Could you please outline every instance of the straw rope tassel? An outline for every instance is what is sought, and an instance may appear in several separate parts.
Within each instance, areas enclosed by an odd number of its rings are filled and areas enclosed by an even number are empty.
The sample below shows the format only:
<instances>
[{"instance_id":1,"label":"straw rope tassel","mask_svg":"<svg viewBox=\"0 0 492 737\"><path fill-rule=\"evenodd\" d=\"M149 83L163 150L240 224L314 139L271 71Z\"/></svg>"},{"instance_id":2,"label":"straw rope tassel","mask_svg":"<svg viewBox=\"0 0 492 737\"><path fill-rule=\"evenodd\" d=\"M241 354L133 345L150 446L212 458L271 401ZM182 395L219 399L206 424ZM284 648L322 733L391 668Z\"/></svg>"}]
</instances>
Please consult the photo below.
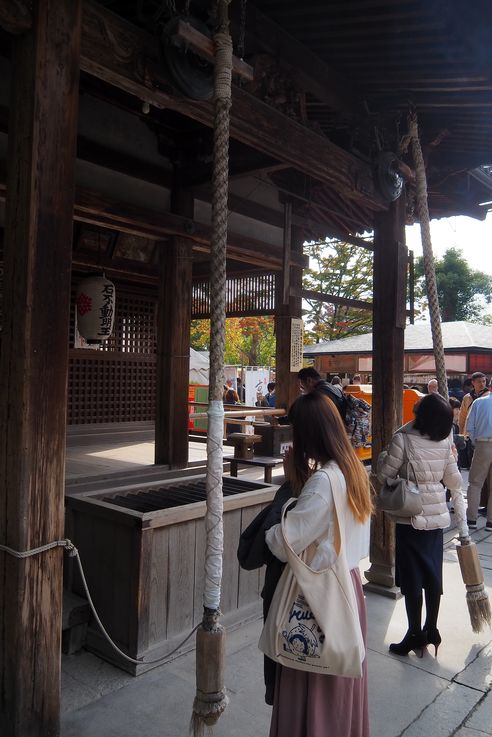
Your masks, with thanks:
<instances>
[{"instance_id":1,"label":"straw rope tassel","mask_svg":"<svg viewBox=\"0 0 492 737\"><path fill-rule=\"evenodd\" d=\"M229 32L228 11L229 0L217 0L217 28L214 38L215 51L214 140L210 298L211 325L210 344L210 363L206 484L207 496L204 608L203 620L197 632L196 651L196 692L189 731L195 737L202 737L206 729L209 734L228 704L224 678L225 631L219 623L223 544L223 512L222 479L223 457L222 445L224 412L222 400L224 376L225 299L229 147L229 113L231 104L232 42Z\"/></svg>"},{"instance_id":2,"label":"straw rope tassel","mask_svg":"<svg viewBox=\"0 0 492 737\"><path fill-rule=\"evenodd\" d=\"M438 381L439 393L448 400L448 392L443 344L442 340L441 321L430 229L430 219L428 206L426 172L424 160L419 138L417 116L412 112L409 116L409 134L416 175L416 207L418 219L420 223L424 268L429 308L433 346L436 368L436 377Z\"/></svg>"},{"instance_id":3,"label":"straw rope tassel","mask_svg":"<svg viewBox=\"0 0 492 737\"><path fill-rule=\"evenodd\" d=\"M475 543L471 542L457 546L457 553L462 576L466 589L466 598L473 632L478 633L482 631L485 626L491 627L492 615L489 598L484 585L483 574Z\"/></svg>"}]
</instances>

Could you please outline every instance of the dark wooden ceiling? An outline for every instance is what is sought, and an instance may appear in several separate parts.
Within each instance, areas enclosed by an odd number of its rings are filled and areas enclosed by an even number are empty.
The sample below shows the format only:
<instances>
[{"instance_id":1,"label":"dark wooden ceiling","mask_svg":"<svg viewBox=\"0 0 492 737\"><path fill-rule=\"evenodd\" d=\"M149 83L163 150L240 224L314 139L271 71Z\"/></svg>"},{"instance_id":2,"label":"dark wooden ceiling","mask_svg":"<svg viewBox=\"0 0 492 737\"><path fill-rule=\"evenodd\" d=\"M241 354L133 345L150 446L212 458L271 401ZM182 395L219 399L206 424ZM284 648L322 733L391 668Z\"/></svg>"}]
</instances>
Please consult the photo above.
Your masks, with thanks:
<instances>
[{"instance_id":1,"label":"dark wooden ceiling","mask_svg":"<svg viewBox=\"0 0 492 737\"><path fill-rule=\"evenodd\" d=\"M367 136L367 122L371 119L377 129L385 120L403 118L410 101L418 109L424 142L428 144L442 137L433 155L437 165L472 167L492 162L492 122L490 115L492 104L492 48L490 42L490 30L492 23L492 4L487 0L353 0L316 0L300 3L295 0L256 0L255 6L325 62L344 83L348 106L362 122ZM327 134L336 137L344 127L343 115L310 94L307 106L309 119L318 122ZM358 122L352 113L346 121L347 130L353 135Z\"/></svg>"},{"instance_id":2,"label":"dark wooden ceiling","mask_svg":"<svg viewBox=\"0 0 492 737\"><path fill-rule=\"evenodd\" d=\"M470 174L474 169L492 164L492 48L489 39L492 22L492 2L484 0L337 0L232 0L230 22L237 51L244 36L244 59L255 66L255 80L246 89L367 162L373 162L379 150L396 150L406 131L409 106L417 108L422 142L427 160L431 212L433 216L462 213L484 218L488 207L478 204L492 199L492 181L486 168ZM105 0L100 3L134 23L157 32L173 12L189 11L206 22L211 3L206 0L144 0ZM368 223L372 214L362 212L358 219L354 213L340 219L343 226L353 230ZM337 209L337 194L325 187L315 187L322 201ZM285 182L289 172L276 178Z\"/></svg>"}]
</instances>

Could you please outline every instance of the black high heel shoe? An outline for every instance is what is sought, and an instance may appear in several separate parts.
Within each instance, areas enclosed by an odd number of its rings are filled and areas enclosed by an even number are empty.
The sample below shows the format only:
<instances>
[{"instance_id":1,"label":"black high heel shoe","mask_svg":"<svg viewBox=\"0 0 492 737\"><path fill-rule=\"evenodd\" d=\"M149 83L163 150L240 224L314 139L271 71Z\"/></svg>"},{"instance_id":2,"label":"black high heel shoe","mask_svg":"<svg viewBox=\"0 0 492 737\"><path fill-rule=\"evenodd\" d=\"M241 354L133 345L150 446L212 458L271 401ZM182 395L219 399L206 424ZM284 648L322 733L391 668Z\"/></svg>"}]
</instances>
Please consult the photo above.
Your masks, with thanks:
<instances>
[{"instance_id":1,"label":"black high heel shoe","mask_svg":"<svg viewBox=\"0 0 492 737\"><path fill-rule=\"evenodd\" d=\"M435 649L435 657L437 657L438 648L442 641L438 628L431 628L422 632L426 637L427 643L433 645Z\"/></svg>"},{"instance_id":2,"label":"black high heel shoe","mask_svg":"<svg viewBox=\"0 0 492 737\"><path fill-rule=\"evenodd\" d=\"M389 647L390 652L399 655L408 655L409 651L414 651L417 656L421 658L423 657L423 652L427 644L427 638L425 632L411 633L413 632L408 632L400 643L392 643Z\"/></svg>"}]
</instances>

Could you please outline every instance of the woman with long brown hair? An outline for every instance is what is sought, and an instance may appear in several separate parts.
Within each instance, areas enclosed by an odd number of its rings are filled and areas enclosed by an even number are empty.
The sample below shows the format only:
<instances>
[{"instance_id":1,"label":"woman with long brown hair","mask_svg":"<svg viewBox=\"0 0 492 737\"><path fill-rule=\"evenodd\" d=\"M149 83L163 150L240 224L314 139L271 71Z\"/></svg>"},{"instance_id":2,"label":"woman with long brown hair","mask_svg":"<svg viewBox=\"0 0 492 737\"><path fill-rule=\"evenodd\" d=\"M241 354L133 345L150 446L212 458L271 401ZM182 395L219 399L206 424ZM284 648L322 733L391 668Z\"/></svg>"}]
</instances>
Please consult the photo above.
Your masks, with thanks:
<instances>
[{"instance_id":1,"label":"woman with long brown hair","mask_svg":"<svg viewBox=\"0 0 492 737\"><path fill-rule=\"evenodd\" d=\"M344 501L345 549L357 602L362 633L365 643L366 631L366 614L358 562L368 554L369 526L372 504L368 474L357 457L349 441L339 413L334 404L320 392L314 391L297 398L288 414L293 426L293 446L285 460L286 475L298 499L295 507L288 512L285 527L286 539L298 555L312 545L316 546L309 566L318 571L332 565L337 556L335 538L337 524L329 475L323 469L341 471ZM277 664L277 669L270 737L369 737L366 663L364 659L361 678L349 678L297 670ZM280 525L276 525L266 532L266 542L272 553L281 561L286 561L287 557Z\"/></svg>"}]
</instances>

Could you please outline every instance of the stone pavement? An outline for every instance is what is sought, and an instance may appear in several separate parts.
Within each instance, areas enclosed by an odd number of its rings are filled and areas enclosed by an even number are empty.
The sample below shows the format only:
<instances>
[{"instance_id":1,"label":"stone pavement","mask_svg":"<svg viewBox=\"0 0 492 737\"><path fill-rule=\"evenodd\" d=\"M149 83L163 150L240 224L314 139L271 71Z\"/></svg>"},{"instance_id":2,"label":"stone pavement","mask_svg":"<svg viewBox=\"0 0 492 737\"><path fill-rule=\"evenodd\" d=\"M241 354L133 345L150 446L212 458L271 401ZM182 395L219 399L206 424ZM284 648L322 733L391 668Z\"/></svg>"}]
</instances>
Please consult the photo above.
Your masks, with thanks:
<instances>
[{"instance_id":1,"label":"stone pavement","mask_svg":"<svg viewBox=\"0 0 492 737\"><path fill-rule=\"evenodd\" d=\"M407 627L403 599L396 601L370 592L366 594L369 627L368 647L370 713L372 737L484 737L492 734L492 630L475 635L471 629L455 547L456 530L451 529L445 534L444 587L439 626L443 640L436 659L430 651L421 659L412 653L407 657L394 656L387 651L389 643L401 639ZM195 690L194 653L189 653L135 678L85 651L62 658L62 737L186 737ZM262 623L256 619L228 633L226 680L230 703L213 732L216 737L267 737L271 710L263 701L262 655L256 647ZM478 546L489 594L492 598L492 534L484 530L485 521L480 517L478 530L471 535ZM86 473L83 467L90 458L81 456L80 449L69 450L67 476L73 478ZM112 450L95 456L100 464L129 461L128 444L124 458ZM136 463L144 466L150 464L152 452L146 442ZM247 469L239 475L251 480L258 471ZM197 456L204 452L204 447L193 449ZM92 447L86 449L91 456L99 451ZM362 573L368 565L366 560L361 566ZM282 477L277 475L273 483L279 483ZM115 465L103 469L114 472Z\"/></svg>"},{"instance_id":2,"label":"stone pavement","mask_svg":"<svg viewBox=\"0 0 492 737\"><path fill-rule=\"evenodd\" d=\"M492 631L474 635L470 627L463 586L452 539L454 533L448 532L445 554L443 598L439 625L443 640L436 659L429 651L420 659L412 653L407 657L392 656L388 651L388 644L403 637L406 623L403 600L395 601L369 592L366 597L369 623L368 650L371 728L373 737L483 737L492 733ZM135 678L83 651L73 656L63 656L62 673L62 737L186 737L188 726L195 689L193 652ZM262 624L257 620L228 633L226 684L231 702L214 731L215 737L262 737L268 735L270 708L263 703L262 656L256 647ZM489 590L492 596L492 533L486 533L482 528L472 534L478 545Z\"/></svg>"}]
</instances>

